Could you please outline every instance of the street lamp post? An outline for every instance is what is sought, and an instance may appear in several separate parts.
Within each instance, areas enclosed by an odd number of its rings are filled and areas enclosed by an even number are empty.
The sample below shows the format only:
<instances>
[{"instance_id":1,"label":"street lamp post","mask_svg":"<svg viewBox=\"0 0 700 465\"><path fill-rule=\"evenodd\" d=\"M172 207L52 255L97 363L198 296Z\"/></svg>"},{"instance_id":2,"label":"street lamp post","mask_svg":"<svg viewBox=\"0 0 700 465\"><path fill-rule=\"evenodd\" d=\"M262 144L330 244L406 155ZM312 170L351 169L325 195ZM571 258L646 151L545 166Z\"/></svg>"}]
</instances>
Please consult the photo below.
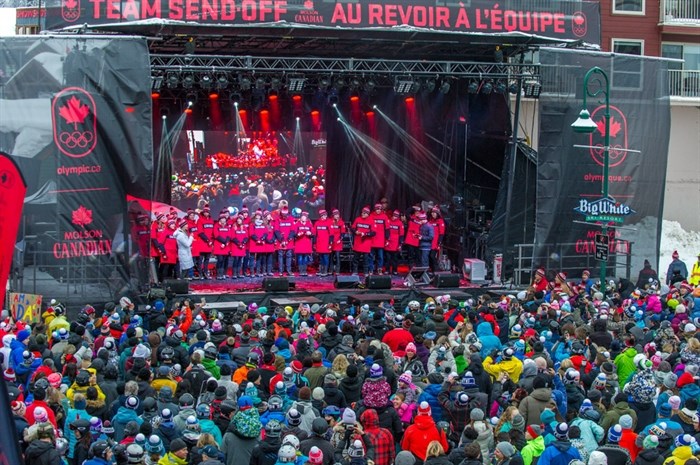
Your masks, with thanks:
<instances>
[{"instance_id":1,"label":"street lamp post","mask_svg":"<svg viewBox=\"0 0 700 465\"><path fill-rule=\"evenodd\" d=\"M593 133L598 127L596 123L591 119L591 116L586 107L587 97L598 98L599 103L604 103L605 107L604 118L604 142L603 151L604 157L602 187L602 198L608 199L610 132L610 104L609 100L610 86L609 79L607 73L599 67L592 67L585 75L583 85L583 108L580 113L578 118L571 126L575 132L589 134ZM605 258L601 260L600 273L601 291L605 294L606 284L607 252ZM602 235L607 236L608 231L607 222L604 221L602 227Z\"/></svg>"}]
</instances>

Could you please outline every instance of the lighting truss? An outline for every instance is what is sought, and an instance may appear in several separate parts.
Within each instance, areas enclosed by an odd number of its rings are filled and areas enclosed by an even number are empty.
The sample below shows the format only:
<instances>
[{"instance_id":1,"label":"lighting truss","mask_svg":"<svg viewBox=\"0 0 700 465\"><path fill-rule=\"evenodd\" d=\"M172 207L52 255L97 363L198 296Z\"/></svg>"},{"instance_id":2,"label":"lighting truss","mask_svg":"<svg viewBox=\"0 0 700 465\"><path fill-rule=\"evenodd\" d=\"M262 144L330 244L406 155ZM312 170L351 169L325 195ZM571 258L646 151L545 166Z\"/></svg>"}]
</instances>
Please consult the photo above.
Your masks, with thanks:
<instances>
[{"instance_id":1,"label":"lighting truss","mask_svg":"<svg viewBox=\"0 0 700 465\"><path fill-rule=\"evenodd\" d=\"M528 77L539 74L540 64L439 61L438 62L345 58L256 57L251 56L181 55L151 54L150 58L153 72L183 71L202 73L211 71L243 73L247 72L277 74L284 73L337 75L341 74L369 76L369 75L429 77L453 76L457 78L486 78L497 79L501 78Z\"/></svg>"}]
</instances>

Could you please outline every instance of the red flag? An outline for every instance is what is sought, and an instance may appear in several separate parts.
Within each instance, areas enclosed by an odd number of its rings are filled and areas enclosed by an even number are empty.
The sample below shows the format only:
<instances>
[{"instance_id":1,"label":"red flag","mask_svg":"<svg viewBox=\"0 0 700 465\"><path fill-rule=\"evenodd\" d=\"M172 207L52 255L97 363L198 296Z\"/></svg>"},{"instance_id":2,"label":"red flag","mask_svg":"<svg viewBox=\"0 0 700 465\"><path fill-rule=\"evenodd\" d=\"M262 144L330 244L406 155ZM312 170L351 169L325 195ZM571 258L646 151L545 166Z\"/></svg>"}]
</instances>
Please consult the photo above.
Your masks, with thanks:
<instances>
[{"instance_id":1,"label":"red flag","mask_svg":"<svg viewBox=\"0 0 700 465\"><path fill-rule=\"evenodd\" d=\"M19 226L26 192L26 184L23 177L15 163L7 154L0 152L0 210L3 214L3 219L0 223L0 284L3 295L6 288Z\"/></svg>"}]
</instances>

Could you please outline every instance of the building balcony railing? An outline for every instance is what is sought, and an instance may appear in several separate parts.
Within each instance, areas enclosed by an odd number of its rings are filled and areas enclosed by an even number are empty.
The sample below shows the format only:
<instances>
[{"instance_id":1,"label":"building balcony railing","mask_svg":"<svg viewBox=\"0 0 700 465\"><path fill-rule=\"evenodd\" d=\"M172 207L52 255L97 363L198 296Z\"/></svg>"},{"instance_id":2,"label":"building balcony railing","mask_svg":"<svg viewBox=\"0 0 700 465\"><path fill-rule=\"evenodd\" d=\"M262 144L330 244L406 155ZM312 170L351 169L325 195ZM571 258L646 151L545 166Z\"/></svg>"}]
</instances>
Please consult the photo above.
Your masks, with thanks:
<instances>
[{"instance_id":1,"label":"building balcony railing","mask_svg":"<svg viewBox=\"0 0 700 465\"><path fill-rule=\"evenodd\" d=\"M690 25L700 27L700 0L662 0L661 17L661 23L669 25Z\"/></svg>"},{"instance_id":2,"label":"building balcony railing","mask_svg":"<svg viewBox=\"0 0 700 465\"><path fill-rule=\"evenodd\" d=\"M670 95L677 97L685 97L700 98L700 70L669 70L669 77Z\"/></svg>"}]
</instances>

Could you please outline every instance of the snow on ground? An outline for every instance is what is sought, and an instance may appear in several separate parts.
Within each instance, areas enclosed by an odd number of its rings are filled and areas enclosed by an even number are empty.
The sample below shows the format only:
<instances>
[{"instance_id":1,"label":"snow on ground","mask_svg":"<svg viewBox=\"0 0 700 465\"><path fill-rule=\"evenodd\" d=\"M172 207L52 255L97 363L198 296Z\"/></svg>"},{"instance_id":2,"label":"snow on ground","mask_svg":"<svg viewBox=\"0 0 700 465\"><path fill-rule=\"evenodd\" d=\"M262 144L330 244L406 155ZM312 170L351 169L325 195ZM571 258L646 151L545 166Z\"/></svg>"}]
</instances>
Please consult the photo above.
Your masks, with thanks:
<instances>
[{"instance_id":1,"label":"snow on ground","mask_svg":"<svg viewBox=\"0 0 700 465\"><path fill-rule=\"evenodd\" d=\"M662 233L659 256L659 269L657 270L661 282L665 282L666 272L672 260L672 254L674 250L678 251L680 259L685 262L689 273L700 252L700 232L696 231L684 231L679 222L664 220L662 226Z\"/></svg>"}]
</instances>

